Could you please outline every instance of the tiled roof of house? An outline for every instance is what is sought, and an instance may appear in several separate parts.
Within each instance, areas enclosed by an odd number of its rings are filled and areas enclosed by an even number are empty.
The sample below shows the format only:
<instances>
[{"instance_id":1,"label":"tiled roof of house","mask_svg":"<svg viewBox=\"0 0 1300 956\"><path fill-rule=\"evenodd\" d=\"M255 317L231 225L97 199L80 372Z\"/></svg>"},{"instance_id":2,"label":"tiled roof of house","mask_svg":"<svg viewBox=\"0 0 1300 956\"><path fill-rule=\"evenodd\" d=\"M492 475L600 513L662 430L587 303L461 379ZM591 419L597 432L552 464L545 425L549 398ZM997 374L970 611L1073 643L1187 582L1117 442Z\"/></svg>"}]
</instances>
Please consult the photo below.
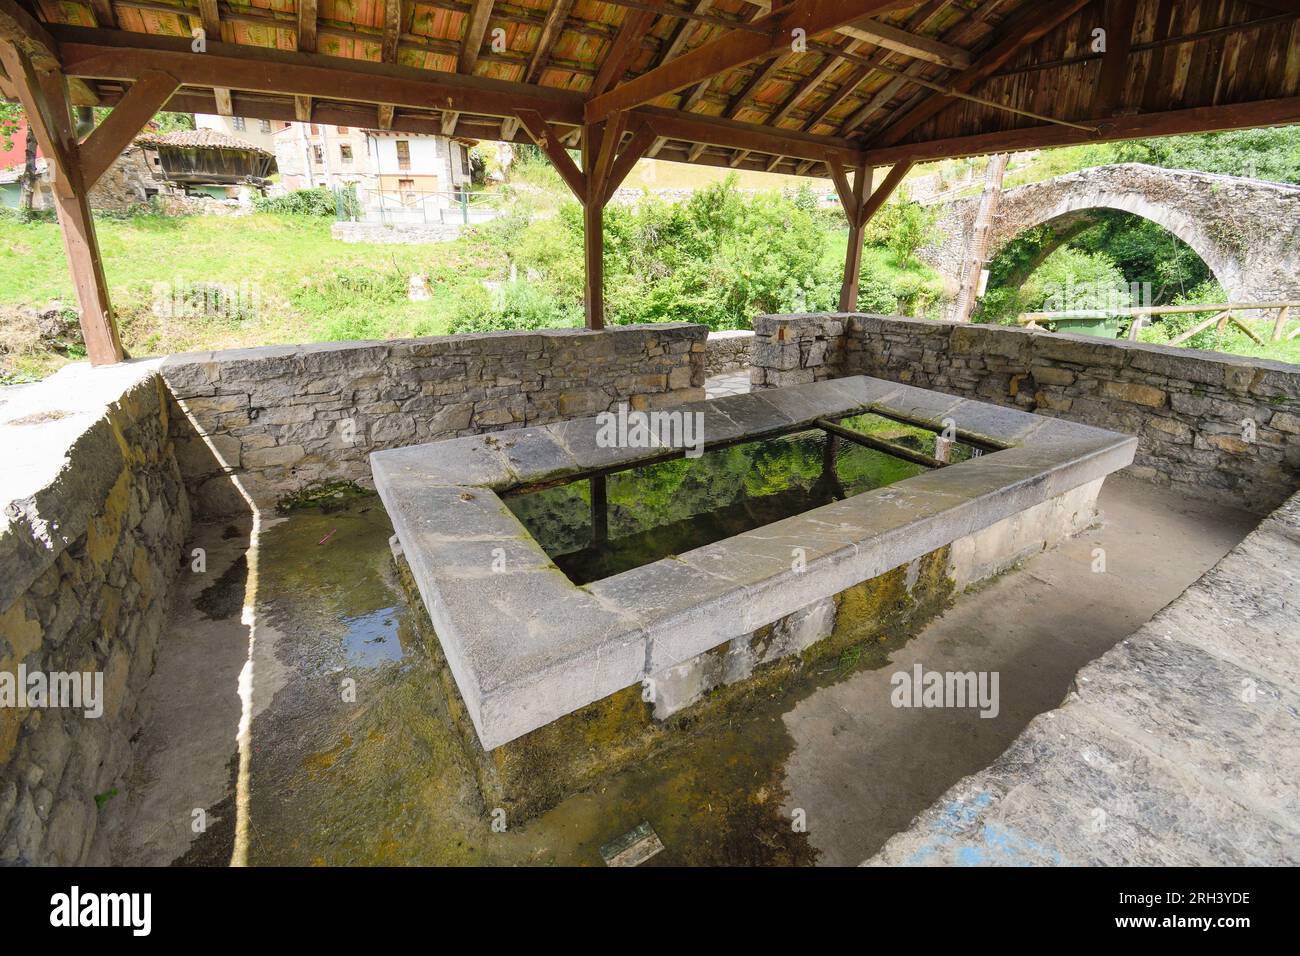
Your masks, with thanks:
<instances>
[{"instance_id":1,"label":"tiled roof of house","mask_svg":"<svg viewBox=\"0 0 1300 956\"><path fill-rule=\"evenodd\" d=\"M259 146L216 130L206 129L198 129L173 132L165 135L147 134L137 137L136 142L144 144L159 144L190 148L235 149L254 152L269 156L273 154Z\"/></svg>"}]
</instances>

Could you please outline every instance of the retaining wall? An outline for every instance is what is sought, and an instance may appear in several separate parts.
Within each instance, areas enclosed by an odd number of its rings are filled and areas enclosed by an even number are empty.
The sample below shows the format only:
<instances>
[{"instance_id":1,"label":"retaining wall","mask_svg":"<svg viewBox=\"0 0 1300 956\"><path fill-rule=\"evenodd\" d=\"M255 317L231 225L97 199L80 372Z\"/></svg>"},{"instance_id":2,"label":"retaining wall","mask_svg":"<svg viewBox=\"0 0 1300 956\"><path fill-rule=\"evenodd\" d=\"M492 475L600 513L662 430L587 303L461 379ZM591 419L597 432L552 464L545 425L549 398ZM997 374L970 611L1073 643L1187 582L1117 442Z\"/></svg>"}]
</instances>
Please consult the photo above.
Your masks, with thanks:
<instances>
[{"instance_id":1,"label":"retaining wall","mask_svg":"<svg viewBox=\"0 0 1300 956\"><path fill-rule=\"evenodd\" d=\"M1300 487L1300 366L1227 354L1014 328L855 314L758 317L751 376L756 387L782 386L854 374L866 374L1136 435L1140 443L1130 474L1192 494L1265 514Z\"/></svg>"},{"instance_id":2,"label":"retaining wall","mask_svg":"<svg viewBox=\"0 0 1300 956\"><path fill-rule=\"evenodd\" d=\"M18 863L67 865L108 862L108 837L103 821L131 765L131 738L143 723L139 695L151 674L167 602L190 523L189 505L169 435L170 403L153 361L93 369L75 365L17 395L0 409L0 444L8 459L0 487L0 500L8 503L0 536L0 865ZM29 698L25 707L15 692L19 676L85 673L102 680L101 715L86 716L87 707L53 707L51 699Z\"/></svg>"}]
</instances>

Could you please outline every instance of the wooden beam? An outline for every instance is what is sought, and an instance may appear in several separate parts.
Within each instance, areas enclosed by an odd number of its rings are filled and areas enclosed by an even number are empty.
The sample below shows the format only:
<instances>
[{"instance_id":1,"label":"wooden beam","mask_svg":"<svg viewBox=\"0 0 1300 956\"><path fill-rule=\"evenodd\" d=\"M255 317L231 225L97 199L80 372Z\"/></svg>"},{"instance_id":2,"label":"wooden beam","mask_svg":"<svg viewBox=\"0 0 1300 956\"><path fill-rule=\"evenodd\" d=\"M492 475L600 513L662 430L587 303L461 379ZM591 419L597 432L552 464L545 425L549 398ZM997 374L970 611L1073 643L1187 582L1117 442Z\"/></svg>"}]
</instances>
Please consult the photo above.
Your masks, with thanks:
<instances>
[{"instance_id":1,"label":"wooden beam","mask_svg":"<svg viewBox=\"0 0 1300 956\"><path fill-rule=\"evenodd\" d=\"M1100 74L1095 90L1093 115L1098 118L1112 115L1120 105L1126 82L1130 73L1130 57L1137 4L1131 0L1105 0L1104 24L1105 36L1105 47Z\"/></svg>"},{"instance_id":2,"label":"wooden beam","mask_svg":"<svg viewBox=\"0 0 1300 956\"><path fill-rule=\"evenodd\" d=\"M908 82L905 77L894 77L889 80L858 109L848 116L840 126L840 133L844 135L851 133L870 119L876 112L885 107ZM905 72L911 75L918 75L926 70L926 64L917 62L907 67Z\"/></svg>"},{"instance_id":3,"label":"wooden beam","mask_svg":"<svg viewBox=\"0 0 1300 956\"><path fill-rule=\"evenodd\" d=\"M583 99L578 94L542 87L524 87L517 83L359 60L347 61L302 53L231 44L209 44L207 54L194 55L188 39L68 27L56 30L65 67L71 75L101 79L135 80L148 69L168 72L186 86L213 87L373 104L388 104L407 108L463 111L502 117L512 115L517 108L534 109L553 121L581 124Z\"/></svg>"},{"instance_id":4,"label":"wooden beam","mask_svg":"<svg viewBox=\"0 0 1300 956\"><path fill-rule=\"evenodd\" d=\"M461 114L457 111L446 110L442 113L440 129L441 136L450 136L454 135Z\"/></svg>"},{"instance_id":5,"label":"wooden beam","mask_svg":"<svg viewBox=\"0 0 1300 956\"><path fill-rule=\"evenodd\" d=\"M537 81L553 46L562 31L575 0L555 0L548 10L537 45L534 49L524 73L523 82L532 83Z\"/></svg>"},{"instance_id":6,"label":"wooden beam","mask_svg":"<svg viewBox=\"0 0 1300 956\"><path fill-rule=\"evenodd\" d=\"M861 211L861 222L864 226L879 210L890 197L903 180L912 167L912 162L902 161L894 165L879 185L864 202Z\"/></svg>"},{"instance_id":7,"label":"wooden beam","mask_svg":"<svg viewBox=\"0 0 1300 956\"><path fill-rule=\"evenodd\" d=\"M52 187L65 250L79 307L80 321L88 356L93 366L122 361L124 354L114 320L92 216L87 200L77 145L74 137L65 76L56 70L37 71L27 53L8 42L0 42L0 60L46 158L53 168Z\"/></svg>"},{"instance_id":8,"label":"wooden beam","mask_svg":"<svg viewBox=\"0 0 1300 956\"><path fill-rule=\"evenodd\" d=\"M317 0L297 0L297 48L304 52L315 52L317 45Z\"/></svg>"},{"instance_id":9,"label":"wooden beam","mask_svg":"<svg viewBox=\"0 0 1300 956\"><path fill-rule=\"evenodd\" d=\"M386 104L380 104L377 108L377 125L380 130L385 131L390 131L393 127L394 113L394 106Z\"/></svg>"},{"instance_id":10,"label":"wooden beam","mask_svg":"<svg viewBox=\"0 0 1300 956\"><path fill-rule=\"evenodd\" d=\"M516 114L521 124L537 146L545 152L558 172L568 185L575 196L585 206L587 202L587 179L584 173L578 169L557 136L540 113L532 110L522 109Z\"/></svg>"},{"instance_id":11,"label":"wooden beam","mask_svg":"<svg viewBox=\"0 0 1300 956\"><path fill-rule=\"evenodd\" d=\"M630 67L641 47L642 43L657 14L642 10L626 10L618 32L601 62L599 69L589 92L590 96L598 96L619 82Z\"/></svg>"},{"instance_id":12,"label":"wooden beam","mask_svg":"<svg viewBox=\"0 0 1300 956\"><path fill-rule=\"evenodd\" d=\"M91 4L97 26L109 29L117 29L119 25L116 13L113 8L112 0L91 0Z\"/></svg>"},{"instance_id":13,"label":"wooden beam","mask_svg":"<svg viewBox=\"0 0 1300 956\"><path fill-rule=\"evenodd\" d=\"M79 153L84 189L91 189L144 126L163 107L179 85L175 79L167 74L154 72L149 74L131 86L126 94L80 146Z\"/></svg>"},{"instance_id":14,"label":"wooden beam","mask_svg":"<svg viewBox=\"0 0 1300 956\"><path fill-rule=\"evenodd\" d=\"M59 49L57 43L44 26L25 8L13 0L0 0L0 41L8 41L26 56L34 68L40 70L57 68L59 63ZM10 77L16 83L16 78Z\"/></svg>"},{"instance_id":15,"label":"wooden beam","mask_svg":"<svg viewBox=\"0 0 1300 956\"><path fill-rule=\"evenodd\" d=\"M233 116L233 107L232 103L231 92L228 88L218 87L214 87L214 97L218 114L222 116Z\"/></svg>"},{"instance_id":16,"label":"wooden beam","mask_svg":"<svg viewBox=\"0 0 1300 956\"><path fill-rule=\"evenodd\" d=\"M657 138L649 126L642 124L635 131L632 137L619 153L608 175L604 191L604 200L606 204L622 184L635 165L648 151Z\"/></svg>"},{"instance_id":17,"label":"wooden beam","mask_svg":"<svg viewBox=\"0 0 1300 956\"><path fill-rule=\"evenodd\" d=\"M591 165L583 167L586 175L589 201L596 202L603 206L606 200L606 188L611 170L622 140L622 136L627 124L628 113L616 113L607 120L602 131L595 131L589 128L585 132L584 141L593 143L595 148L591 157Z\"/></svg>"},{"instance_id":18,"label":"wooden beam","mask_svg":"<svg viewBox=\"0 0 1300 956\"><path fill-rule=\"evenodd\" d=\"M949 84L956 91L969 92L998 69L1023 48L1035 42L1088 4L1092 0L1043 0L1023 7L1024 12L1013 16L1009 22L1002 25L998 38L990 48L978 56L972 65L952 79ZM955 97L942 94L935 94L923 100L914 108L892 122L879 139L880 146L894 145L919 126L957 101Z\"/></svg>"},{"instance_id":19,"label":"wooden beam","mask_svg":"<svg viewBox=\"0 0 1300 956\"><path fill-rule=\"evenodd\" d=\"M838 163L828 156L826 164L833 177L849 226L848 242L846 250L846 258L838 307L840 312L852 312L857 310L862 248L866 221L863 214L866 199L871 193L871 184L874 174L872 167L863 165L857 168L852 188Z\"/></svg>"},{"instance_id":20,"label":"wooden beam","mask_svg":"<svg viewBox=\"0 0 1300 956\"><path fill-rule=\"evenodd\" d=\"M218 4L217 0L197 0L200 14L201 24L206 34L206 38L209 43L222 42L222 37Z\"/></svg>"},{"instance_id":21,"label":"wooden beam","mask_svg":"<svg viewBox=\"0 0 1300 956\"><path fill-rule=\"evenodd\" d=\"M932 38L921 36L868 18L840 28L839 33L921 60L949 68L966 69L971 65L971 56L964 50Z\"/></svg>"},{"instance_id":22,"label":"wooden beam","mask_svg":"<svg viewBox=\"0 0 1300 956\"><path fill-rule=\"evenodd\" d=\"M457 72L466 75L472 75L475 70L492 11L494 0L473 0L466 21L466 27L461 43L457 64Z\"/></svg>"},{"instance_id":23,"label":"wooden beam","mask_svg":"<svg viewBox=\"0 0 1300 956\"><path fill-rule=\"evenodd\" d=\"M682 19L675 28L667 43L660 52L656 66L661 65L677 57L683 50L686 44L695 31L697 21ZM695 14L705 14L712 7L714 0L697 0L691 10Z\"/></svg>"},{"instance_id":24,"label":"wooden beam","mask_svg":"<svg viewBox=\"0 0 1300 956\"><path fill-rule=\"evenodd\" d=\"M633 115L641 117L662 137L709 145L810 159L821 161L829 151L847 165L856 165L862 155L856 144L849 140L763 126L716 117L710 117L654 107L641 107Z\"/></svg>"},{"instance_id":25,"label":"wooden beam","mask_svg":"<svg viewBox=\"0 0 1300 956\"><path fill-rule=\"evenodd\" d=\"M960 137L947 138L866 150L866 158L874 165L884 165L901 161L922 162L933 160L1100 142L1294 124L1300 123L1300 96L1243 103L1121 116L1106 121L1098 132L1092 133L1077 128L1057 125L1038 126Z\"/></svg>"},{"instance_id":26,"label":"wooden beam","mask_svg":"<svg viewBox=\"0 0 1300 956\"><path fill-rule=\"evenodd\" d=\"M296 95L294 99L295 119L301 123L310 123L312 120L313 104L312 96Z\"/></svg>"},{"instance_id":27,"label":"wooden beam","mask_svg":"<svg viewBox=\"0 0 1300 956\"><path fill-rule=\"evenodd\" d=\"M586 122L600 122L613 112L632 108L749 63L790 51L795 30L802 30L808 38L898 4L897 0L795 0L790 4L753 22L763 30L756 32L734 30L634 79L588 101L586 105Z\"/></svg>"},{"instance_id":28,"label":"wooden beam","mask_svg":"<svg viewBox=\"0 0 1300 956\"><path fill-rule=\"evenodd\" d=\"M402 0L384 0L383 37L381 47L381 60L386 63L396 63L398 58L399 44L402 31L404 15Z\"/></svg>"}]
</instances>

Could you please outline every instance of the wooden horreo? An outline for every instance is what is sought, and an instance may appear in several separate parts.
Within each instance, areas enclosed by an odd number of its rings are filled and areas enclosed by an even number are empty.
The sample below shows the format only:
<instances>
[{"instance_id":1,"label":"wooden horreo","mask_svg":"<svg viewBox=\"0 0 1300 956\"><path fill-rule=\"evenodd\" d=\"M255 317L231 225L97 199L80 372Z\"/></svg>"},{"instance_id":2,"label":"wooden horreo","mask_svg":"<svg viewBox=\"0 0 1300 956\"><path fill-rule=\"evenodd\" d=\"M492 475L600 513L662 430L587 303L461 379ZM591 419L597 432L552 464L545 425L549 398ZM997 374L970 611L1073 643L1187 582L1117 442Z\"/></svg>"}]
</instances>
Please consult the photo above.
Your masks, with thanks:
<instances>
[{"instance_id":1,"label":"wooden horreo","mask_svg":"<svg viewBox=\"0 0 1300 956\"><path fill-rule=\"evenodd\" d=\"M317 0L298 0L293 12L204 0L92 0L57 3L0 0L0 93L23 104L54 171L55 194L90 358L97 365L123 358L85 193L153 114L161 108L536 143L546 152L584 208L587 325L603 328L601 220L608 199L640 157L825 177L833 181L851 227L840 308L855 309L863 227L915 162L1118 139L1300 122L1300 0L630 0L536 0L510 4L484 0L399 0L330 10L334 19L319 18ZM79 143L69 114L74 106L112 107L107 119Z\"/></svg>"}]
</instances>

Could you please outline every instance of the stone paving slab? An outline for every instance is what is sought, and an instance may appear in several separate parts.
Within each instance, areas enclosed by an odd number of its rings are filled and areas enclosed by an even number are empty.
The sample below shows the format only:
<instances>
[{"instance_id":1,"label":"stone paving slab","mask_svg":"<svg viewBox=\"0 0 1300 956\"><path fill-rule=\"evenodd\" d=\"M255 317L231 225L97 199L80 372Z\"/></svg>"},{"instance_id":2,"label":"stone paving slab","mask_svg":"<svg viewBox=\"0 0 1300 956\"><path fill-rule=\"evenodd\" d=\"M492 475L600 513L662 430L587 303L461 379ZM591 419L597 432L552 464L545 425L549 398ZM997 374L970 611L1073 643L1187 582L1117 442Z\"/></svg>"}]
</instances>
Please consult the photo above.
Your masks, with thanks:
<instances>
[{"instance_id":1,"label":"stone paving slab","mask_svg":"<svg viewBox=\"0 0 1300 956\"><path fill-rule=\"evenodd\" d=\"M989 408L908 386L861 377L809 384L674 406L669 412L704 416L706 445L790 432L816 419L866 412L939 419L957 405L965 405L993 440L1014 446L797 515L678 556L578 588L553 566L496 494L522 485L663 458L665 449L601 448L596 418L375 452L370 458L376 484L484 748L492 749L678 662L689 659L1039 503L1102 477L1132 461L1136 439L1094 429L1050 421L1057 440L1038 446L1025 413Z\"/></svg>"},{"instance_id":2,"label":"stone paving slab","mask_svg":"<svg viewBox=\"0 0 1300 956\"><path fill-rule=\"evenodd\" d=\"M1296 865L1300 860L1300 625L1294 601L1300 576L1300 497L1297 493L1193 586L1126 640L1078 673L1074 690L1059 709L1037 717L994 765L959 782L901 833L893 837L867 864L984 865L1102 864L1107 865Z\"/></svg>"}]
</instances>

